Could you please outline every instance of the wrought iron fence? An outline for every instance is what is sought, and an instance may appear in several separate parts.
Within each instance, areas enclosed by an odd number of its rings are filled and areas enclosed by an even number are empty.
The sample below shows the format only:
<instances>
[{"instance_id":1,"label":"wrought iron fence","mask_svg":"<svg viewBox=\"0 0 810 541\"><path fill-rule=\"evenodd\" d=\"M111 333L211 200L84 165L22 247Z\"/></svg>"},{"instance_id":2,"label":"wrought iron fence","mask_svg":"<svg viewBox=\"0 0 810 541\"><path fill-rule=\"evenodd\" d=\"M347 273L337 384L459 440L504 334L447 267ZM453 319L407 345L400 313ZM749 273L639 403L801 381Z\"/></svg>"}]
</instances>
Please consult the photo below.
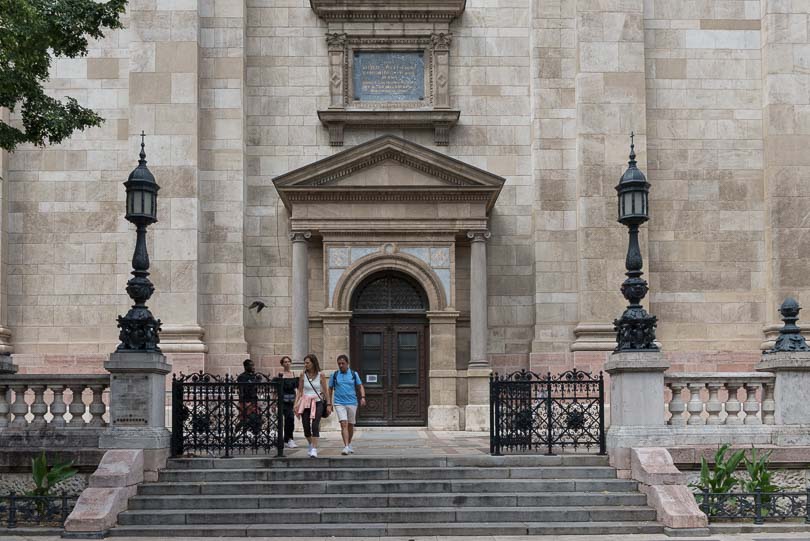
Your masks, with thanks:
<instances>
[{"instance_id":1,"label":"wrought iron fence","mask_svg":"<svg viewBox=\"0 0 810 541\"><path fill-rule=\"evenodd\" d=\"M0 526L4 525L11 530L21 525L38 526L63 526L66 519L75 506L78 496L69 496L65 494L58 496L38 496L18 495L12 492L6 496L0 496Z\"/></svg>"},{"instance_id":2,"label":"wrought iron fence","mask_svg":"<svg viewBox=\"0 0 810 541\"><path fill-rule=\"evenodd\" d=\"M705 490L695 494L700 509L706 514L709 519L753 519L754 524L763 524L765 520L783 520L791 518L803 518L806 524L810 524L810 486L801 492L764 492L760 491L745 493L716 493Z\"/></svg>"},{"instance_id":3,"label":"wrought iron fence","mask_svg":"<svg viewBox=\"0 0 810 541\"><path fill-rule=\"evenodd\" d=\"M543 376L524 370L505 375L493 374L490 379L490 451L492 455L500 455L505 452L520 453L544 451L548 454L554 454L555 449L564 450L568 448L589 450L598 448L598 454L605 454L604 387L603 375L594 376L588 372L573 369L552 377L550 372Z\"/></svg>"},{"instance_id":4,"label":"wrought iron fence","mask_svg":"<svg viewBox=\"0 0 810 541\"><path fill-rule=\"evenodd\" d=\"M210 456L230 457L236 454L271 452L275 450L278 456L283 456L283 406L281 381L256 372L247 377L218 376L200 372L196 374L172 376L172 456L180 456L186 453L201 453Z\"/></svg>"}]
</instances>

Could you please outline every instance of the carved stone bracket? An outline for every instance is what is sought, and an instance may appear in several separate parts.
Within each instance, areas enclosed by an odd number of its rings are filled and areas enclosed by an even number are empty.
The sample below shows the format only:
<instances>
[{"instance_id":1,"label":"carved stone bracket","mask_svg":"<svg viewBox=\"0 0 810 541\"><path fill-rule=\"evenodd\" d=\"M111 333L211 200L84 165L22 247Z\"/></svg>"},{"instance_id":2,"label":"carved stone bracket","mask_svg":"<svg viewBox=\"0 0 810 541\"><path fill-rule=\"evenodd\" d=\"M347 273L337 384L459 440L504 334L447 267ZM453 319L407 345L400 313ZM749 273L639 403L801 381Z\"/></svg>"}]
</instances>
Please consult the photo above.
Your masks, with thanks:
<instances>
[{"instance_id":1,"label":"carved stone bracket","mask_svg":"<svg viewBox=\"0 0 810 541\"><path fill-rule=\"evenodd\" d=\"M302 242L306 242L310 239L312 235L310 231L293 231L289 233L289 238L292 243Z\"/></svg>"}]
</instances>

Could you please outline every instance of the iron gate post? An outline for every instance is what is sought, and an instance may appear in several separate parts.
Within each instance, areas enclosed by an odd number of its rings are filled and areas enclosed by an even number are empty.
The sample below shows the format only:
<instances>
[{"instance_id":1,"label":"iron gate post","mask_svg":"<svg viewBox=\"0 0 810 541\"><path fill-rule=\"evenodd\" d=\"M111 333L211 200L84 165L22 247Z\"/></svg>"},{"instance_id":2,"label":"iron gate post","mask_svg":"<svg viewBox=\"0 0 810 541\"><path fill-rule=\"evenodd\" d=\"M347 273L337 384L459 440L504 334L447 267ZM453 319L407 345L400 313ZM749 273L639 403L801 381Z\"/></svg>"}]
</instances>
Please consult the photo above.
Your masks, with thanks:
<instances>
[{"instance_id":1,"label":"iron gate post","mask_svg":"<svg viewBox=\"0 0 810 541\"><path fill-rule=\"evenodd\" d=\"M226 412L225 419L225 453L224 458L230 458L232 457L230 453L233 442L233 426L232 417L233 413L232 394L232 389L233 381L229 375L226 375L224 380L225 382L225 408Z\"/></svg>"},{"instance_id":2,"label":"iron gate post","mask_svg":"<svg viewBox=\"0 0 810 541\"><path fill-rule=\"evenodd\" d=\"M177 457L182 455L183 451L183 422L182 418L183 398L183 386L181 381L178 381L176 374L172 375L172 388L171 395L172 399L171 414L171 428L172 432L171 437L171 447L170 451L172 457Z\"/></svg>"},{"instance_id":3,"label":"iron gate post","mask_svg":"<svg viewBox=\"0 0 810 541\"><path fill-rule=\"evenodd\" d=\"M553 455L553 424L552 391L552 377L550 371L547 374L546 386L547 390L546 397L547 425L547 440L548 450L547 455Z\"/></svg>"},{"instance_id":4,"label":"iron gate post","mask_svg":"<svg viewBox=\"0 0 810 541\"><path fill-rule=\"evenodd\" d=\"M284 410L285 404L283 399L283 379L279 379L274 383L276 396L277 410L276 441L277 451L277 457L284 457L284 442L286 438L286 434L284 432Z\"/></svg>"},{"instance_id":5,"label":"iron gate post","mask_svg":"<svg viewBox=\"0 0 810 541\"><path fill-rule=\"evenodd\" d=\"M599 376L599 444L600 448L599 455L606 455L606 442L605 419L604 382L603 373L601 370Z\"/></svg>"}]
</instances>

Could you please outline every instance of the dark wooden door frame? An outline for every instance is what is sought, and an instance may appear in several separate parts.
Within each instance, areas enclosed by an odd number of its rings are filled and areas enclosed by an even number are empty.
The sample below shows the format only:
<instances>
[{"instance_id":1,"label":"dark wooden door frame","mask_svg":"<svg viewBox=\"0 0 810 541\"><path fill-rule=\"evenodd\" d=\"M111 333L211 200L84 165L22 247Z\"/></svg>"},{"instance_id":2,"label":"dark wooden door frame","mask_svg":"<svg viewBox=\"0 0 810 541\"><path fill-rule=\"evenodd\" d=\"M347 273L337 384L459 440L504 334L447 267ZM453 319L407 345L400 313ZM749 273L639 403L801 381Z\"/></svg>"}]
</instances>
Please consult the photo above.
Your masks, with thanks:
<instances>
[{"instance_id":1,"label":"dark wooden door frame","mask_svg":"<svg viewBox=\"0 0 810 541\"><path fill-rule=\"evenodd\" d=\"M426 426L429 401L428 371L429 367L429 323L425 314L395 313L387 314L354 314L350 322L350 348L354 366L365 380L360 361L360 332L379 332L383 335L382 344L382 370L386 378L380 391L372 387L366 387L367 396L375 400L382 395L383 405L382 418L374 419L364 419L362 408L358 413L358 426ZM397 367L397 348L394 342L397 332L419 332L418 345L420 349L418 372L418 382L416 387L400 389L394 386L394 382L398 376ZM415 395L420 410L418 418L397 418L397 408L400 393L404 395Z\"/></svg>"}]
</instances>

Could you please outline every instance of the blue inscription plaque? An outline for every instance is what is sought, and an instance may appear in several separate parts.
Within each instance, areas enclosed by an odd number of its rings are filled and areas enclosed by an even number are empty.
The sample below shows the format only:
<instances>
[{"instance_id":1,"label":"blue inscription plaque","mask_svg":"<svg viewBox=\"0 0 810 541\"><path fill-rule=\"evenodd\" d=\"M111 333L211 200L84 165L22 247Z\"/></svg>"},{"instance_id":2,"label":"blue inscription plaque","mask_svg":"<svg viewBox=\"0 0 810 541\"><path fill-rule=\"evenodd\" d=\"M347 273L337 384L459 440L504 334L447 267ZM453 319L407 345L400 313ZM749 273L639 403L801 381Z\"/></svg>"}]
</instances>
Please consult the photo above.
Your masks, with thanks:
<instances>
[{"instance_id":1,"label":"blue inscription plaque","mask_svg":"<svg viewBox=\"0 0 810 541\"><path fill-rule=\"evenodd\" d=\"M356 51L354 55L353 70L353 87L355 100L366 101L416 101L424 99L424 55L422 51L395 52L383 51Z\"/></svg>"}]
</instances>

